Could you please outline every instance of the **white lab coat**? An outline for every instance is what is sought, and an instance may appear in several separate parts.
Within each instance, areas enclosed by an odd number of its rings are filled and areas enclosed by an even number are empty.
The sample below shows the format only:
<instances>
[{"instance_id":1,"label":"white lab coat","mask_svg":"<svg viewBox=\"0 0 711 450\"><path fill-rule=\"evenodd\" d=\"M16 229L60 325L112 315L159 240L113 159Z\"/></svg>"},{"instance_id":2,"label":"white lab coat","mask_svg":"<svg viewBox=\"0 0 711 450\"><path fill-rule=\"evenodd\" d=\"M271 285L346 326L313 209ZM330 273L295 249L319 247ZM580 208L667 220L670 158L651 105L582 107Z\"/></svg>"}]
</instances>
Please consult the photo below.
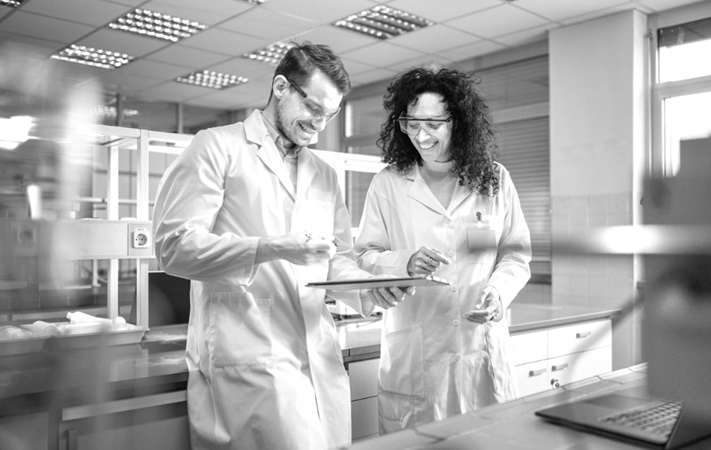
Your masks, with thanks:
<instances>
[{"instance_id":1,"label":"white lab coat","mask_svg":"<svg viewBox=\"0 0 711 450\"><path fill-rule=\"evenodd\" d=\"M349 215L340 195L335 171L306 148L300 153L296 194L275 144L262 121L261 112L256 111L243 122L199 132L162 177L154 210L155 253L160 266L171 274L191 279L191 307L186 354L189 369L188 408L193 449L325 449L350 443L351 433L349 384L334 323L324 301L326 291L303 287L307 282L338 278L370 276L357 267L353 257ZM332 260L309 266L296 266L282 260L254 265L259 236L290 234L299 230L338 238L338 252ZM363 312L357 292L348 292L339 297L359 312Z\"/></svg>"},{"instance_id":2,"label":"white lab coat","mask_svg":"<svg viewBox=\"0 0 711 450\"><path fill-rule=\"evenodd\" d=\"M374 177L368 192L359 236L355 248L361 267L376 274L388 273L406 276L406 266L411 255L424 245L441 251L452 260L452 265L443 265L434 274L451 282L450 287L418 287L415 296L384 312L379 379L379 421L382 434L438 420L518 397L518 392L510 356L508 325L506 319L481 325L467 321L461 316L473 309L483 287L490 284L499 291L504 307L508 306L530 277L531 244L529 230L523 216L517 194L507 170L499 163L497 172L500 182L500 192L492 197L479 194L457 184L449 207L445 209L431 192L416 166L405 177L387 168ZM495 230L497 247L489 250L470 249L471 231L478 226L477 212L481 212L483 221L489 220Z\"/></svg>"}]
</instances>

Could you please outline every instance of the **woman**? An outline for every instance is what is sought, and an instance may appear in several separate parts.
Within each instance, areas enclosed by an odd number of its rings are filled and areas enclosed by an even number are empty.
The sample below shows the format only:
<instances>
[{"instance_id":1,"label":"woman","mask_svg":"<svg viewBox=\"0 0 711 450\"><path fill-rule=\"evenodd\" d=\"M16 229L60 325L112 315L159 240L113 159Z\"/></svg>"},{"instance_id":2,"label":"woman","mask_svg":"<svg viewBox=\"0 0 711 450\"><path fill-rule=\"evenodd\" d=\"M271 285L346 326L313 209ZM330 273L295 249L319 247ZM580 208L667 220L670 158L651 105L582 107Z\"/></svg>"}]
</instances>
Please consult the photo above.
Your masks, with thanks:
<instances>
[{"instance_id":1,"label":"woman","mask_svg":"<svg viewBox=\"0 0 711 450\"><path fill-rule=\"evenodd\" d=\"M375 274L416 275L435 275L451 282L447 287L419 287L413 299L384 312L379 381L379 421L381 434L431 422L517 397L517 386L510 358L508 324L503 313L530 277L529 263L531 258L530 234L522 213L517 193L507 170L494 160L494 131L487 106L479 93L471 76L453 69L436 70L417 68L398 75L388 87L384 102L388 116L382 127L379 140L387 167L374 177L368 192L360 232L355 249L362 268Z\"/></svg>"}]
</instances>

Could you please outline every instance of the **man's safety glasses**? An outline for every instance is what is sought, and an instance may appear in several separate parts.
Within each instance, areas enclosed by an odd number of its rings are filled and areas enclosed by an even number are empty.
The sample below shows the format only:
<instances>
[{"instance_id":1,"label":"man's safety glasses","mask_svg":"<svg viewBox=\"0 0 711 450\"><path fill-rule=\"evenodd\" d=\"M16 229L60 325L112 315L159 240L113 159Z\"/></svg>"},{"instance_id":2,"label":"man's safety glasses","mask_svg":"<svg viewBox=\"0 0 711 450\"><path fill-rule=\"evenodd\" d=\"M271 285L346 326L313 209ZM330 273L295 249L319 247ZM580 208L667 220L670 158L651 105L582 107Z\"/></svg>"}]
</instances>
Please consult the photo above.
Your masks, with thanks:
<instances>
[{"instance_id":1,"label":"man's safety glasses","mask_svg":"<svg viewBox=\"0 0 711 450\"><path fill-rule=\"evenodd\" d=\"M446 123L450 122L452 120L451 116L445 119L427 118L421 118L409 117L403 114L401 114L398 119L401 130L409 136L416 136L422 128L427 134L431 135L436 134L442 130Z\"/></svg>"},{"instance_id":2,"label":"man's safety glasses","mask_svg":"<svg viewBox=\"0 0 711 450\"><path fill-rule=\"evenodd\" d=\"M293 81L285 77L286 79L292 86L297 92L300 96L302 104L304 105L314 119L318 121L323 120L327 123L337 116L341 109L340 107L331 113L325 113L322 107L318 105L314 102L308 99L308 94L299 86Z\"/></svg>"}]
</instances>

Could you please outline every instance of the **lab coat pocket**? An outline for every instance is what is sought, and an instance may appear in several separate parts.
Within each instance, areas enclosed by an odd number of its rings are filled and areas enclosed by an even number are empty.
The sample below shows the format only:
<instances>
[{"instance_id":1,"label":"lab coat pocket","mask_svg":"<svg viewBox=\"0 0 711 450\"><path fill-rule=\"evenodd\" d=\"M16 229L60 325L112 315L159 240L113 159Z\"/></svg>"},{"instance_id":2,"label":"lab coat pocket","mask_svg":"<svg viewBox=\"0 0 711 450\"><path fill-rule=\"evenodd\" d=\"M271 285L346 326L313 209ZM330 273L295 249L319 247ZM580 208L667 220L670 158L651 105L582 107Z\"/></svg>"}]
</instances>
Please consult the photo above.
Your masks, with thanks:
<instances>
[{"instance_id":1,"label":"lab coat pocket","mask_svg":"<svg viewBox=\"0 0 711 450\"><path fill-rule=\"evenodd\" d=\"M387 333L384 338L383 349L381 353L380 376L380 389L398 394L423 398L424 394L423 333L421 324L416 324L409 327Z\"/></svg>"},{"instance_id":2,"label":"lab coat pocket","mask_svg":"<svg viewBox=\"0 0 711 450\"><path fill-rule=\"evenodd\" d=\"M270 363L273 358L271 341L270 314L270 299L254 297L250 292L217 292L210 295L210 328L208 332L211 361L214 367L244 366L264 366Z\"/></svg>"}]
</instances>

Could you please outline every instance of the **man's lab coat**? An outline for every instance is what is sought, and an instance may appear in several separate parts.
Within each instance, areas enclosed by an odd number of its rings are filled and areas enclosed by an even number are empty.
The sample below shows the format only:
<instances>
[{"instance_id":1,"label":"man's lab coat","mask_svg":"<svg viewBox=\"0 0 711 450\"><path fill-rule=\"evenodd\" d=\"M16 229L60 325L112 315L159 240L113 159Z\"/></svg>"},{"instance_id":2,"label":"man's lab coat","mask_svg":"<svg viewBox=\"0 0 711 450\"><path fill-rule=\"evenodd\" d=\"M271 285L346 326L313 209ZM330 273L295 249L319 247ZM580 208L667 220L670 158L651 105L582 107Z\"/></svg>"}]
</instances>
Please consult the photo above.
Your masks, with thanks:
<instances>
[{"instance_id":1,"label":"man's lab coat","mask_svg":"<svg viewBox=\"0 0 711 450\"><path fill-rule=\"evenodd\" d=\"M303 287L308 281L367 276L352 259L351 225L334 170L306 148L299 156L296 194L277 148L257 110L243 122L199 132L164 175L158 190L154 213L155 253L160 266L171 274L191 279L191 307L186 355L189 369L188 404L192 443L194 449L323 449L350 443L351 431L349 384L334 323L325 303L325 290ZM300 231L337 238L338 251L333 259L309 266L292 265L283 259L256 265L255 257L259 236L282 235ZM363 312L356 292L334 293L356 310Z\"/></svg>"},{"instance_id":2,"label":"man's lab coat","mask_svg":"<svg viewBox=\"0 0 711 450\"><path fill-rule=\"evenodd\" d=\"M452 283L450 287L418 287L415 296L384 312L379 381L379 416L381 432L390 432L464 413L491 404L515 398L518 392L509 349L508 323L506 319L481 325L467 321L462 315L474 309L482 288L488 285L497 288L505 309L530 277L531 244L529 230L523 216L517 194L508 171L499 164L500 193L492 197L469 191L466 186L456 185L450 205L445 209L431 192L416 166L404 177L387 168L375 176L366 197L366 205L356 248L361 267L376 274L387 273L405 276L408 260L420 247L426 246L443 252L453 263L441 266L434 274ZM479 246L486 240L481 236L489 236L494 246L484 249Z\"/></svg>"}]
</instances>

